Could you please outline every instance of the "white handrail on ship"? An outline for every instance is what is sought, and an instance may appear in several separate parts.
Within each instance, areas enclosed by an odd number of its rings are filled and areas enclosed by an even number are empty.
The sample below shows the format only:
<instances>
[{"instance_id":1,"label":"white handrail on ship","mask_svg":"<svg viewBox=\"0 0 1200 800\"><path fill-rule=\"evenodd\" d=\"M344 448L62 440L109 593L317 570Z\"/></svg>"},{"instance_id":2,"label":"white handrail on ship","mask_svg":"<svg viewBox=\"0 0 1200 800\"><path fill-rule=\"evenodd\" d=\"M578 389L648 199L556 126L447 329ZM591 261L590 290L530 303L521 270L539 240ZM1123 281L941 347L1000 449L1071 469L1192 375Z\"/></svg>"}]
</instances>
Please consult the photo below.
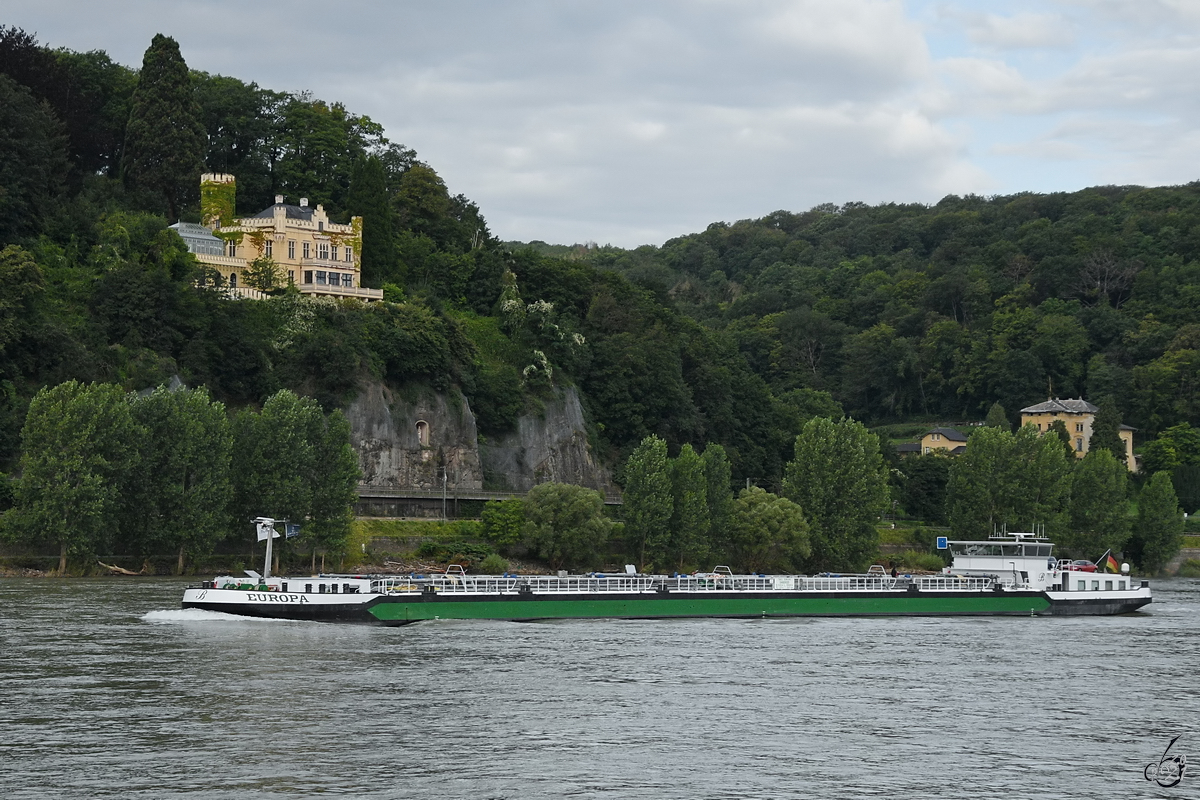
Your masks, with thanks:
<instances>
[{"instance_id":1,"label":"white handrail on ship","mask_svg":"<svg viewBox=\"0 0 1200 800\"><path fill-rule=\"evenodd\" d=\"M703 593L736 591L741 592L859 592L906 591L914 584L920 592L989 591L993 589L993 579L985 577L934 576L915 576L909 579L870 575L816 576L702 575L690 576L519 576L509 577L450 574L435 574L427 576L372 579L372 593L418 593L429 588L439 593L458 594L519 594L526 591L535 594L631 594L667 592Z\"/></svg>"}]
</instances>

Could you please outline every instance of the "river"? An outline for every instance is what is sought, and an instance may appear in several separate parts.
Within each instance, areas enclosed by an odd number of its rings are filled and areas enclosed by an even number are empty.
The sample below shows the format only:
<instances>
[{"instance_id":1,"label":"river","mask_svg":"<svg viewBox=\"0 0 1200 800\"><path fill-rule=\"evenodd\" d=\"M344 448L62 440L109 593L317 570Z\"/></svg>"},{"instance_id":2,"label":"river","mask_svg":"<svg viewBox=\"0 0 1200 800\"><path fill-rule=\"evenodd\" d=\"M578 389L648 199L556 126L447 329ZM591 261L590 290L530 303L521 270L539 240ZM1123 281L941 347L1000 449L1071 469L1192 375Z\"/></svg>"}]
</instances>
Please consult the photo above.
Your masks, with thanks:
<instances>
[{"instance_id":1,"label":"river","mask_svg":"<svg viewBox=\"0 0 1200 800\"><path fill-rule=\"evenodd\" d=\"M1141 772L1180 733L1173 750L1199 758L1200 580L1154 581L1155 602L1139 614L1106 618L901 618L753 620L495 622L440 621L397 628L244 620L177 608L184 582L170 579L9 579L0 579L0 766L6 798L306 798L338 794L364 798L684 798L881 797L962 798L1197 797L1200 771L1172 789L1148 783Z\"/></svg>"}]
</instances>

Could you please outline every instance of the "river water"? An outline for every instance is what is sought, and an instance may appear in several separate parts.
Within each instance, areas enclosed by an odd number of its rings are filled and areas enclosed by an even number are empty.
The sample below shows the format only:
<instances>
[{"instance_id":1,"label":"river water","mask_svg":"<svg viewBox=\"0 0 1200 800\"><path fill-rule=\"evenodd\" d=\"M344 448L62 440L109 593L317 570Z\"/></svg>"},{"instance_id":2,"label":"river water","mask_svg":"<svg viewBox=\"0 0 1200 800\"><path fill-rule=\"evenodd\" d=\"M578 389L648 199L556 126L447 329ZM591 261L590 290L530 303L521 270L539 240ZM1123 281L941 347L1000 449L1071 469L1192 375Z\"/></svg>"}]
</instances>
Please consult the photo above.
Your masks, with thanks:
<instances>
[{"instance_id":1,"label":"river water","mask_svg":"<svg viewBox=\"0 0 1200 800\"><path fill-rule=\"evenodd\" d=\"M501 622L441 621L396 628L246 620L178 608L183 581L138 579L0 579L0 774L4 798L213 798L280 797L444 798L1117 797L1200 797L1200 770L1171 789L1145 781L1142 771L1179 734L1174 750L1200 759L1200 580L1156 581L1156 601L1142 613L1111 618L877 618L857 619Z\"/></svg>"}]
</instances>

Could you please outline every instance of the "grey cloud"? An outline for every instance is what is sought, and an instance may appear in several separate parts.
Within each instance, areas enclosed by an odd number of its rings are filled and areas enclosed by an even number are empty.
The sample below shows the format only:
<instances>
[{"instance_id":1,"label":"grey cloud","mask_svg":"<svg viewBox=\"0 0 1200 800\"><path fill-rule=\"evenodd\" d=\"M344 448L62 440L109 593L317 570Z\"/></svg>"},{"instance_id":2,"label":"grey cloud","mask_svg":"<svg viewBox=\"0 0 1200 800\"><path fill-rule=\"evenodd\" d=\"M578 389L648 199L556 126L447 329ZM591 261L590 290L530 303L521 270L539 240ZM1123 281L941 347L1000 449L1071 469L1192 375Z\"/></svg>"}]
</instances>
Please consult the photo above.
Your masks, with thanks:
<instances>
[{"instance_id":1,"label":"grey cloud","mask_svg":"<svg viewBox=\"0 0 1200 800\"><path fill-rule=\"evenodd\" d=\"M1068 154L1059 164L1084 164L1073 176L1165 175L1171 163L1195 163L1195 114L1188 79L1195 71L1197 21L1184 4L1152 0L1132 6L1153 18L1137 24L1123 22L1122 4L1099 1L1016 6L1005 17L963 2L937 7L894 0L618 0L602 3L561 0L474 0L261 4L208 0L179 4L132 0L43 0L6 16L53 46L107 50L116 60L135 66L154 32L177 37L191 66L283 90L307 89L385 124L390 139L408 144L441 173L451 189L475 199L500 237L571 242L589 239L626 245L663 240L705 225L825 202L934 201L944 194L1028 188L1005 183L1051 153ZM940 54L930 55L930 18L937 18ZM1059 41L1052 67L1036 59ZM1092 126L1108 125L1110 138L1088 134ZM1140 151L1135 138L1153 128ZM1022 169L995 168L1007 158Z\"/></svg>"}]
</instances>

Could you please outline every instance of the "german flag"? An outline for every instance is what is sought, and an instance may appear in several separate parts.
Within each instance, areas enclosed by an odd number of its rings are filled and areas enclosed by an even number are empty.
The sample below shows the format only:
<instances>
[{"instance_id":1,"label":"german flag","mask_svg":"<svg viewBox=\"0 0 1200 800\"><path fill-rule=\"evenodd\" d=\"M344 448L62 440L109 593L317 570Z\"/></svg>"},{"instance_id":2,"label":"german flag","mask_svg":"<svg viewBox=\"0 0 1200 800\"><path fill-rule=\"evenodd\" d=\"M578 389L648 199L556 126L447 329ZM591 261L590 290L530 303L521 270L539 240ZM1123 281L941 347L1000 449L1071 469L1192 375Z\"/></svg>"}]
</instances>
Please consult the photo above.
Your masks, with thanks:
<instances>
[{"instance_id":1,"label":"german flag","mask_svg":"<svg viewBox=\"0 0 1200 800\"><path fill-rule=\"evenodd\" d=\"M1110 571L1117 574L1121 571L1118 563L1111 554L1108 554L1104 563L1105 572Z\"/></svg>"}]
</instances>

